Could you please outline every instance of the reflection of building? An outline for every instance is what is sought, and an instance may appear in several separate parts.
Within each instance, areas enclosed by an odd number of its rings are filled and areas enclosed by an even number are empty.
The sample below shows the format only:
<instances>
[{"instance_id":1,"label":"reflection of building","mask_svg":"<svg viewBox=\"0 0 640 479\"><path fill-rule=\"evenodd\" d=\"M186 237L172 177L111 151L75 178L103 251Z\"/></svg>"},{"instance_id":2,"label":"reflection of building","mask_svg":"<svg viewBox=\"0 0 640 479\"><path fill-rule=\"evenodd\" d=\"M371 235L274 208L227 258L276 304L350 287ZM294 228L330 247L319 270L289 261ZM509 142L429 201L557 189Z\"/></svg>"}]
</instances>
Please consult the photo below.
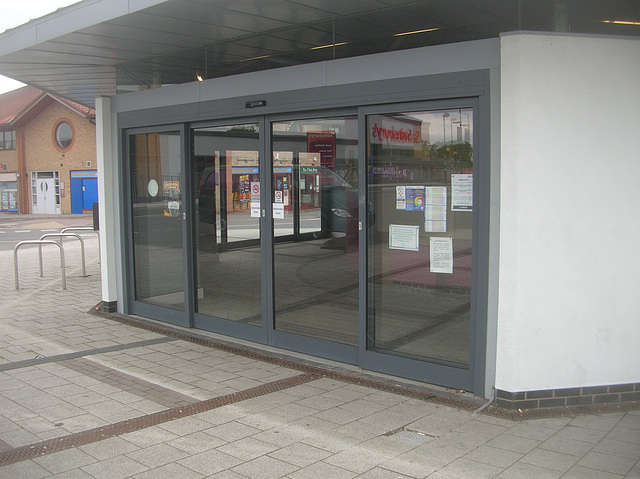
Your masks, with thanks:
<instances>
[{"instance_id":1,"label":"reflection of building","mask_svg":"<svg viewBox=\"0 0 640 479\"><path fill-rule=\"evenodd\" d=\"M526 408L637 399L640 391L640 359L637 292L640 257L633 240L640 235L634 207L639 203L637 145L640 63L639 26L613 21L637 17L636 2L593 0L594 7L568 11L564 22L554 22L554 2L522 1L517 13L510 2L439 2L384 2L387 7L371 9L371 2L335 2L320 11L302 2L272 0L273 11L283 12L285 25L263 16L252 1L239 10L217 0L199 0L200 9L178 0L145 0L114 10L115 0L87 0L0 36L0 72L97 107L101 140L98 154L106 173L103 206L107 232L103 263L106 305L132 313L347 362L364 368L464 389L489 399L497 392L503 405ZM223 241L229 230L250 242L250 252L240 243L234 251L212 250L202 263L186 240L194 229L197 189L185 187L183 223L173 222L172 242L158 262L174 290L170 299L154 309L136 294L135 282L159 268L150 260L148 270L129 267L135 232L126 220L132 200L129 138L152 131L174 136L178 147L166 155L167 167L191 178L218 166L226 176L226 206L231 204L243 176L260 180L261 206L259 217L210 220ZM323 218L311 217L308 231L293 222L306 219L302 213L274 219L274 196L298 180L303 204L316 204L312 191L318 182L309 160L308 132L331 132L320 120L333 118L352 125L343 150L335 153L335 173L348 180L354 191L342 189L343 206L331 208L344 217L352 242L326 241ZM432 198L446 200L446 222L446 231L425 231L425 217L398 206L405 186L421 186ZM425 112L430 114L431 149L406 145L414 130L400 124L381 125L374 138L400 142L394 147L376 148L366 121ZM199 290L193 283L194 271L210 273L215 266L228 268L223 279L212 276L207 315L196 309ZM297 304L276 311L284 289L290 299L307 293L326 309L316 316L301 314ZM321 243L313 254L336 261L323 270L305 254L274 255ZM439 270L431 271L431 246L452 237L452 254L444 250ZM230 13L253 27L250 33L215 23ZM202 151L192 152L194 135L203 140L222 125L229 126ZM294 152L301 168L299 180L289 175L287 151ZM387 294L397 299L381 323L376 315ZM321 167L331 168L331 147L317 152ZM445 27L415 32L414 18ZM339 299L346 292L357 292L348 314ZM454 336L461 346L454 361L445 340ZM249 296L268 295L244 317ZM223 159L222 154L256 150L251 158ZM290 314L290 330L280 331L277 314ZM458 139L474 145L459 159ZM387 288L381 298L371 294L375 281ZM150 41L132 44L122 29ZM225 317L232 298L239 321ZM615 120L584 122L596 112ZM150 227L166 225L149 210ZM345 277L350 279L317 293L317 284L330 285ZM434 174L419 177L428 158ZM194 74L205 70L211 78L196 83ZM317 331L328 324L336 327L320 339ZM277 265L284 265L286 281L278 281ZM249 132L232 130L243 123L256 127ZM404 250L389 248L390 243L413 246ZM252 274L238 281L241 266ZM438 304L433 294L451 294ZM417 345L411 341L421 335L429 340ZM605 8L612 20L597 16ZM165 257L179 248L173 262Z\"/></svg>"},{"instance_id":2,"label":"reflection of building","mask_svg":"<svg viewBox=\"0 0 640 479\"><path fill-rule=\"evenodd\" d=\"M93 109L31 87L24 87L0 96L0 211L41 214L80 213L91 209L98 197L95 143L95 113Z\"/></svg>"}]
</instances>

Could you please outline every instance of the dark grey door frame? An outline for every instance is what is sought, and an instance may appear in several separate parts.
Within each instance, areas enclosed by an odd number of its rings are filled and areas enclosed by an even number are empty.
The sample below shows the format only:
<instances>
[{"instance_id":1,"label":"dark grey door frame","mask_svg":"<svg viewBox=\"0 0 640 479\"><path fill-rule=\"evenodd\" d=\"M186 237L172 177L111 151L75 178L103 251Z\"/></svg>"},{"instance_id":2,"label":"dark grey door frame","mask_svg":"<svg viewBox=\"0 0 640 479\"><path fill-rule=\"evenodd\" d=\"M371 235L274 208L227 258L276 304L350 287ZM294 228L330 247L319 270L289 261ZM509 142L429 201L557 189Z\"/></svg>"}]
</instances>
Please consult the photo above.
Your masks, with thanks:
<instances>
[{"instance_id":1,"label":"dark grey door frame","mask_svg":"<svg viewBox=\"0 0 640 479\"><path fill-rule=\"evenodd\" d=\"M184 310L180 311L138 301L135 297L135 283L133 231L133 223L131 185L130 143L131 137L137 134L172 132L179 131L181 139L181 155L183 160L181 164L181 172L182 178L188 178L187 173L190 162L187 156L189 149L186 139L188 130L186 123L178 123L169 125L142 127L121 130L123 149L121 157L126 159L122 168L123 202L123 217L125 224L125 245L122 265L124 289L128 294L123 300L125 311L130 313L153 318L183 327L192 327L193 309L193 302L190 294L192 290L190 256L192 252L192 241L191 228L187 227L191 220L191 208L183 207L182 228L184 285ZM191 186L187 180L180 187L184 189L183 198L192 198Z\"/></svg>"},{"instance_id":2,"label":"dark grey door frame","mask_svg":"<svg viewBox=\"0 0 640 479\"><path fill-rule=\"evenodd\" d=\"M261 126L260 145L261 216L263 319L262 331L257 335L250 336L233 326L221 326L217 332L358 365L364 368L438 384L448 384L484 395L486 362L489 240L490 86L490 70L478 70L416 77L411 77L262 94L255 97L229 98L175 106L163 106L118 114L119 128L126 133L180 128L183 136L185 160L183 170L190 174L189 140L191 128L202 124L211 126L259 120ZM445 368L424 367L427 362L389 356L366 350L367 264L367 242L365 233L359 237L360 273L360 347L356 348L327 347L326 342L273 330L273 223L270 194L273 189L271 170L272 139L270 121L357 113L359 120L359 175L361 179L359 196L361 231L367 232L366 180L367 176L365 115L399 108L406 109L414 105L424 108L465 106L471 104L475 109L474 148L477 152L478 173L474 172L474 207L473 215L474 241L474 317L470 350L470 372L463 373ZM159 308L136 304L131 298L125 298L125 310L169 322L175 322L176 318ZM193 293L194 284L192 228L185 228L185 255L189 255L185 272L191 283L185 285ZM130 235L130 181L128 168L123 168L124 202L124 217L129 229L124 235ZM124 282L129 283L131 250L128 246L123 262ZM262 99L266 105L258 112L246 110L247 100ZM188 302L185 325L194 326L194 301L192 297ZM158 118L164 118L172 124L156 127L145 126L158 122ZM120 157L128 157L126 146ZM131 246L131 238L125 238L125 244ZM125 284L125 291L132 291L130 284ZM187 219L192 223L192 207Z\"/></svg>"},{"instance_id":3,"label":"dark grey door frame","mask_svg":"<svg viewBox=\"0 0 640 479\"><path fill-rule=\"evenodd\" d=\"M490 115L488 98L473 96L452 99L396 103L363 107L359 109L359 119L360 137L367 138L366 119L367 115L402 112L464 108L473 108L474 126L473 130L474 162L472 264L471 324L468 368L460 368L432 361L399 356L368 349L368 271L368 239L366 234L360 235L360 337L359 366L365 369L377 371L407 378L475 392L480 396L484 396L486 358L489 236L489 208L490 166L489 133ZM367 168L368 162L366 144L360 146L360 157L367 159L359 163L364 180L361 184L360 216L363 221L363 231L368 231Z\"/></svg>"}]
</instances>

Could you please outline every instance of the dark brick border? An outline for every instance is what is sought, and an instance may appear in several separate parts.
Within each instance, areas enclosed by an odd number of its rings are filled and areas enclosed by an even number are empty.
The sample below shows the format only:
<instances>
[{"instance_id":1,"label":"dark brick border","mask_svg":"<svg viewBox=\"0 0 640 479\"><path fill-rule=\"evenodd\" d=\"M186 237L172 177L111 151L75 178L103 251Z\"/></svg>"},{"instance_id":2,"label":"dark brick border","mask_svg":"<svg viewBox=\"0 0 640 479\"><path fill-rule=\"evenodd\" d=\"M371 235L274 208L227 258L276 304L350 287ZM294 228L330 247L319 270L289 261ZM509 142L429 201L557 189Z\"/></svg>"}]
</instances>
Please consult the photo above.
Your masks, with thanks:
<instances>
[{"instance_id":1,"label":"dark brick border","mask_svg":"<svg viewBox=\"0 0 640 479\"><path fill-rule=\"evenodd\" d=\"M106 313L115 313L117 310L117 302L115 301L107 302L109 301L101 301L101 302L97 307L97 309Z\"/></svg>"},{"instance_id":2,"label":"dark brick border","mask_svg":"<svg viewBox=\"0 0 640 479\"><path fill-rule=\"evenodd\" d=\"M557 408L580 406L596 406L640 401L640 383L623 384L581 387L520 392L511 392L498 389L496 396L496 406L508 410L521 410Z\"/></svg>"}]
</instances>

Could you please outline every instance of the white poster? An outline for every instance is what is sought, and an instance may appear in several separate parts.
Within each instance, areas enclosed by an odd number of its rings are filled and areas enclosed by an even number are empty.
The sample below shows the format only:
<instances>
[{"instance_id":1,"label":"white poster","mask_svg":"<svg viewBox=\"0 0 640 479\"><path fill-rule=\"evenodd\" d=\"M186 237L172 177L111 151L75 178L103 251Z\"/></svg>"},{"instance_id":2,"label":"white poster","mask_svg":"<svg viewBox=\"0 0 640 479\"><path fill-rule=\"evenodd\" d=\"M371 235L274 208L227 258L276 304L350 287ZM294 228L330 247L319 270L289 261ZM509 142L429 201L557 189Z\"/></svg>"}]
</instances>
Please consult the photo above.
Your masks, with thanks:
<instances>
[{"instance_id":1,"label":"white poster","mask_svg":"<svg viewBox=\"0 0 640 479\"><path fill-rule=\"evenodd\" d=\"M391 225L389 227L389 249L397 249L413 251L419 251L419 226L403 225Z\"/></svg>"},{"instance_id":2,"label":"white poster","mask_svg":"<svg viewBox=\"0 0 640 479\"><path fill-rule=\"evenodd\" d=\"M447 205L447 191L446 187L425 187L425 232L447 232L447 219L446 215Z\"/></svg>"},{"instance_id":3,"label":"white poster","mask_svg":"<svg viewBox=\"0 0 640 479\"><path fill-rule=\"evenodd\" d=\"M250 205L251 207L251 217L258 218L260 217L260 202L258 201L252 201Z\"/></svg>"},{"instance_id":4,"label":"white poster","mask_svg":"<svg viewBox=\"0 0 640 479\"><path fill-rule=\"evenodd\" d=\"M452 194L451 207L451 211L472 211L473 203L473 174L451 174L451 181Z\"/></svg>"},{"instance_id":5,"label":"white poster","mask_svg":"<svg viewBox=\"0 0 640 479\"><path fill-rule=\"evenodd\" d=\"M435 273L453 273L453 258L452 237L430 237L430 272Z\"/></svg>"},{"instance_id":6,"label":"white poster","mask_svg":"<svg viewBox=\"0 0 640 479\"><path fill-rule=\"evenodd\" d=\"M273 218L276 219L284 219L285 217L285 211L284 204L282 203L273 203Z\"/></svg>"}]
</instances>

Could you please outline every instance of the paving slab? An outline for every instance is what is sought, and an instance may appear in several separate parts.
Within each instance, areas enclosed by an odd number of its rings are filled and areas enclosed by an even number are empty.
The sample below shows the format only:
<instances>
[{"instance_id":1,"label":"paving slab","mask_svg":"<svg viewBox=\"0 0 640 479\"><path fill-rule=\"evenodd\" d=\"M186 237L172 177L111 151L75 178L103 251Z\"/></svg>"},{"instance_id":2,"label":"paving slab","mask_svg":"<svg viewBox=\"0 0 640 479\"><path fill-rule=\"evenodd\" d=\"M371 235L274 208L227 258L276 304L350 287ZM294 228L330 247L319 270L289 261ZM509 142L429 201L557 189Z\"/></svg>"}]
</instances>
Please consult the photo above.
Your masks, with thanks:
<instances>
[{"instance_id":1,"label":"paving slab","mask_svg":"<svg viewBox=\"0 0 640 479\"><path fill-rule=\"evenodd\" d=\"M0 479L77 478L185 478L217 477L222 479L271 478L303 479L310 478L423 478L440 479L496 477L505 478L640 478L640 410L517 420L474 412L483 402L455 393L443 393L441 402L410 381L397 388L399 380L329 363L294 356L198 331L192 332L158 324L150 328L132 318L96 314L94 308L100 297L100 275L96 239L86 238L88 277L79 276L79 247L69 243L68 288L63 291L54 265L49 265L43 278L38 277L37 250L25 250L21 257L21 289L15 291L11 267L0 269L3 298L0 307ZM0 252L2 264L10 263L11 252Z\"/></svg>"}]
</instances>

